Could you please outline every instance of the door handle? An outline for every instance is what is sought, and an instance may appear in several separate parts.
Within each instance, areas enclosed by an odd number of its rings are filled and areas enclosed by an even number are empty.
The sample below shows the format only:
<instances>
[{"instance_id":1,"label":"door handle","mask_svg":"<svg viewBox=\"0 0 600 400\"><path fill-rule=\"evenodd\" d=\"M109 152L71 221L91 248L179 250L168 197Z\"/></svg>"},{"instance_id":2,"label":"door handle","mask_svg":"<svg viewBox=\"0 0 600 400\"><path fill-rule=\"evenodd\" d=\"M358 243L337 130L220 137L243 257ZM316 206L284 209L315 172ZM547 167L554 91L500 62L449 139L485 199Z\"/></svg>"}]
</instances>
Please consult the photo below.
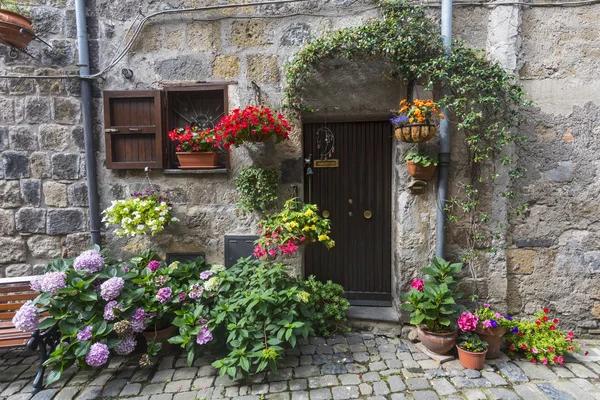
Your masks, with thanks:
<instances>
[{"instance_id":1,"label":"door handle","mask_svg":"<svg viewBox=\"0 0 600 400\"><path fill-rule=\"evenodd\" d=\"M364 217L367 219L371 219L373 215L371 211L368 210L364 212Z\"/></svg>"}]
</instances>

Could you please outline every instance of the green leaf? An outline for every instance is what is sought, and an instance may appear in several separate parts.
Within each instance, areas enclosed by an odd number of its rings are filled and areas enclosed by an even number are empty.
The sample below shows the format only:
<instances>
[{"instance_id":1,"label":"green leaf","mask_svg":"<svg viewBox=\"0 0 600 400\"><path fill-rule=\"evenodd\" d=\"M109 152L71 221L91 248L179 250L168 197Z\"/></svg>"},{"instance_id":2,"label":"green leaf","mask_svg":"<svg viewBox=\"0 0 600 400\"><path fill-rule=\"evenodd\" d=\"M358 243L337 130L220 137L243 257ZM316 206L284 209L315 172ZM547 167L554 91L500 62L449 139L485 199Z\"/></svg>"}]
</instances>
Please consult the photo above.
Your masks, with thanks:
<instances>
[{"instance_id":1,"label":"green leaf","mask_svg":"<svg viewBox=\"0 0 600 400\"><path fill-rule=\"evenodd\" d=\"M49 328L53 326L57 321L56 322L53 318L49 317L50 318L46 318L39 324L38 329L40 330L44 330Z\"/></svg>"},{"instance_id":2,"label":"green leaf","mask_svg":"<svg viewBox=\"0 0 600 400\"><path fill-rule=\"evenodd\" d=\"M94 302L98 300L98 298L97 293L92 290L88 291L79 293L79 299L83 301L90 302Z\"/></svg>"},{"instance_id":3,"label":"green leaf","mask_svg":"<svg viewBox=\"0 0 600 400\"><path fill-rule=\"evenodd\" d=\"M46 385L49 385L59 380L62 374L63 370L62 366L60 365L56 365L48 374L46 378Z\"/></svg>"},{"instance_id":4,"label":"green leaf","mask_svg":"<svg viewBox=\"0 0 600 400\"><path fill-rule=\"evenodd\" d=\"M176 336L169 339L168 340L169 343L174 344L181 344L185 342L185 340L180 336Z\"/></svg>"}]
</instances>

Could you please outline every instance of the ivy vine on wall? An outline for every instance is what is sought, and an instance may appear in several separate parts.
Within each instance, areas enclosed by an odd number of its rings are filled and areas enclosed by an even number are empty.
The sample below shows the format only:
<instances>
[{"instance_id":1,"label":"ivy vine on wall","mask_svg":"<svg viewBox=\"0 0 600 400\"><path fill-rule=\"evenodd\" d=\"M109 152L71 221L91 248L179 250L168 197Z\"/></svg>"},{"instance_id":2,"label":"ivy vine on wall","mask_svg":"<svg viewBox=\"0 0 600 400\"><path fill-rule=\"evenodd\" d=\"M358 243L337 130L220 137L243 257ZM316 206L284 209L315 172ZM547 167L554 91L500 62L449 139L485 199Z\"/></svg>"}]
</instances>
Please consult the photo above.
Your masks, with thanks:
<instances>
[{"instance_id":1,"label":"ivy vine on wall","mask_svg":"<svg viewBox=\"0 0 600 400\"><path fill-rule=\"evenodd\" d=\"M269 167L265 168L257 167L248 167L241 170L239 175L235 179L235 184L237 189L240 194L240 199L237 204L238 208L244 212L250 212L255 210L265 212L269 210L277 199L277 189L281 172L277 168Z\"/></svg>"},{"instance_id":2,"label":"ivy vine on wall","mask_svg":"<svg viewBox=\"0 0 600 400\"><path fill-rule=\"evenodd\" d=\"M408 83L417 82L429 90L445 86L438 103L450 111L451 121L464 136L472 165L471 181L465 185L462 198L450 198L447 209L451 213L450 220L457 222L462 218L470 224L470 239L464 261L468 262L483 253L477 250L489 244L498 236L494 229L485 229L484 225L490 222L489 215L481 212L478 185L486 185L500 176L493 162L492 167L482 168L482 162L500 159L511 179L520 177L523 171L508 157L502 154L507 145L518 142L524 138L513 133L521 121L520 108L529 104L515 78L504 70L501 65L486 58L483 51L470 48L460 40L453 41L451 55L445 56L439 25L427 15L423 8L392 0L381 0L380 4L383 18L369 21L365 25L332 31L310 41L286 66L286 85L283 104L288 111L296 115L304 111L311 111L310 105L303 103L303 87L319 65L326 60L340 58L358 61L366 59L379 58L389 62L391 76L400 76ZM519 213L526 210L526 204L520 204L514 212ZM504 197L515 197L513 192L505 192Z\"/></svg>"}]
</instances>

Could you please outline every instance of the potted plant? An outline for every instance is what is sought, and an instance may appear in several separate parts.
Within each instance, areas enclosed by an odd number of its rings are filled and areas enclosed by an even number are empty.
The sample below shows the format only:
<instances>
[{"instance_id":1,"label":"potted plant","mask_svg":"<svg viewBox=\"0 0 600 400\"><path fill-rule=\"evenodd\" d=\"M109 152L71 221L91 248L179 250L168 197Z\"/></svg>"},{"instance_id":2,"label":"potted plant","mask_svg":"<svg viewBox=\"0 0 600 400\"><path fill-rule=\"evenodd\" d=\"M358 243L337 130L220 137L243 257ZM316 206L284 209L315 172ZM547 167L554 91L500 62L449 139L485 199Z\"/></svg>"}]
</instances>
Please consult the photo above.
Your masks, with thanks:
<instances>
[{"instance_id":1,"label":"potted plant","mask_svg":"<svg viewBox=\"0 0 600 400\"><path fill-rule=\"evenodd\" d=\"M435 172L435 169L438 164L437 156L431 155L422 150L417 151L411 151L403 158L407 162L409 174L415 179L426 180L432 179Z\"/></svg>"},{"instance_id":2,"label":"potted plant","mask_svg":"<svg viewBox=\"0 0 600 400\"><path fill-rule=\"evenodd\" d=\"M22 6L26 3L15 0L0 0L0 28L0 43L23 50L32 41L35 36L31 21L27 16L30 12Z\"/></svg>"},{"instance_id":3,"label":"potted plant","mask_svg":"<svg viewBox=\"0 0 600 400\"><path fill-rule=\"evenodd\" d=\"M223 117L215 128L217 140L221 144L223 148L228 149L232 146L237 147L245 143L254 143L266 141L274 136L277 143L285 140L289 140L289 134L291 127L289 123L282 114L274 112L267 107L259 106L248 106L242 110L236 108L228 115Z\"/></svg>"},{"instance_id":4,"label":"potted plant","mask_svg":"<svg viewBox=\"0 0 600 400\"><path fill-rule=\"evenodd\" d=\"M462 269L462 264L449 262L439 257L435 257L431 265L420 270L428 277L424 280L414 279L411 285L411 290L402 296L405 301L400 307L410 312L410 323L417 326L418 337L426 348L435 353L445 354L451 350L455 345L458 334L457 323L457 317L464 308L455 302L463 295L456 290L460 280L457 276Z\"/></svg>"},{"instance_id":5,"label":"potted plant","mask_svg":"<svg viewBox=\"0 0 600 400\"><path fill-rule=\"evenodd\" d=\"M244 212L258 211L265 212L270 208L277 199L277 188L279 183L280 175L279 169L272 167L263 168L259 167L248 167L241 170L239 174L235 179L236 188L241 197L236 206Z\"/></svg>"},{"instance_id":6,"label":"potted plant","mask_svg":"<svg viewBox=\"0 0 600 400\"><path fill-rule=\"evenodd\" d=\"M399 141L410 143L422 143L430 140L436 135L436 128L434 124L434 119L436 115L443 119L443 114L439 114L439 107L432 99L424 100L415 99L411 104L405 99L400 102L401 107L390 121L393 125L395 129L395 135Z\"/></svg>"},{"instance_id":7,"label":"potted plant","mask_svg":"<svg viewBox=\"0 0 600 400\"><path fill-rule=\"evenodd\" d=\"M476 370L480 370L484 368L488 344L484 341L482 341L478 335L471 332L463 332L458 340L457 347L460 364L466 368Z\"/></svg>"},{"instance_id":8,"label":"potted plant","mask_svg":"<svg viewBox=\"0 0 600 400\"><path fill-rule=\"evenodd\" d=\"M169 132L169 137L171 141L178 143L176 147L176 152L180 165L179 169L209 169L218 167L218 159L217 154L214 150L218 145L215 135L215 131L209 128L202 130L196 125L183 128L177 128Z\"/></svg>"},{"instance_id":9,"label":"potted plant","mask_svg":"<svg viewBox=\"0 0 600 400\"><path fill-rule=\"evenodd\" d=\"M322 242L329 250L335 246L335 242L329 237L331 228L329 220L321 217L318 213L318 207L313 204L303 204L296 197L286 201L282 211L267 217L267 219L259 222L259 232L260 238L256 242L254 254L257 258L274 258L280 253L287 256L295 254L300 247L309 243Z\"/></svg>"},{"instance_id":10,"label":"potted plant","mask_svg":"<svg viewBox=\"0 0 600 400\"><path fill-rule=\"evenodd\" d=\"M497 358L500 354L500 348L503 342L503 338L506 332L514 327L515 324L512 317L495 312L491 309L489 304L484 303L484 304L478 307L474 314L478 319L478 323L475 332L479 335L482 340L486 341L489 345L486 358L490 359Z\"/></svg>"}]
</instances>

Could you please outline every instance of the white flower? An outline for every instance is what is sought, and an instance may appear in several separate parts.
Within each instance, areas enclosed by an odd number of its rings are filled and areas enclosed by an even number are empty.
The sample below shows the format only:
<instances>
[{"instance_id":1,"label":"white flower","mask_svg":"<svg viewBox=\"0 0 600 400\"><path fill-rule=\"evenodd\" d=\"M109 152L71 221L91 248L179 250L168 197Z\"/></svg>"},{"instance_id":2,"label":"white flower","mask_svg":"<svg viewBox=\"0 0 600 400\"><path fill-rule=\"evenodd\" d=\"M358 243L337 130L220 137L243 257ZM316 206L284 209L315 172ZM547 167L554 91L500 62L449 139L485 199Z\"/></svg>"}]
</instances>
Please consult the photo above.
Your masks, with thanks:
<instances>
[{"instance_id":1,"label":"white flower","mask_svg":"<svg viewBox=\"0 0 600 400\"><path fill-rule=\"evenodd\" d=\"M180 220L175 217L172 217L171 220L171 222L176 222Z\"/></svg>"},{"instance_id":2,"label":"white flower","mask_svg":"<svg viewBox=\"0 0 600 400\"><path fill-rule=\"evenodd\" d=\"M159 221L164 222L165 220L165 218L161 216L159 219Z\"/></svg>"},{"instance_id":3,"label":"white flower","mask_svg":"<svg viewBox=\"0 0 600 400\"><path fill-rule=\"evenodd\" d=\"M167 205L167 203L163 201L163 202L160 203L161 206L166 207Z\"/></svg>"}]
</instances>

